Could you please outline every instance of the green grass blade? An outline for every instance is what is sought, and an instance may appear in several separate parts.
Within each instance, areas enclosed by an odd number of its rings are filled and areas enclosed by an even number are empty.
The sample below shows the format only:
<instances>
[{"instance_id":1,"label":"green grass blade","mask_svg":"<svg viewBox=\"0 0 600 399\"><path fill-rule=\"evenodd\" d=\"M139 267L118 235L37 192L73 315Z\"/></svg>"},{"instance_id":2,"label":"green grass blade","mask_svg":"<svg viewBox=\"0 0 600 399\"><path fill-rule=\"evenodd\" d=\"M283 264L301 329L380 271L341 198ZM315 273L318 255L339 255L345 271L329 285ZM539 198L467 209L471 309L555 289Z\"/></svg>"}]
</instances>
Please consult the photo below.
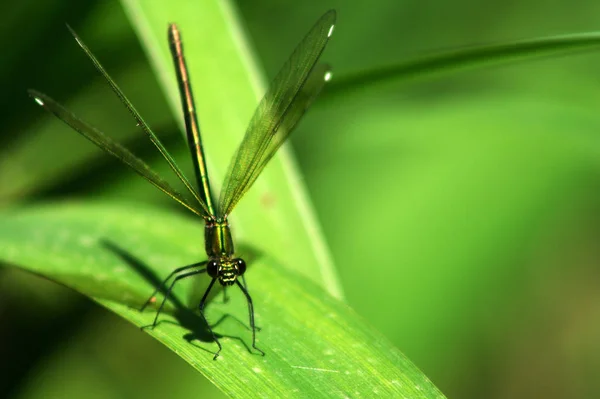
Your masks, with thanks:
<instances>
[{"instance_id":1,"label":"green grass blade","mask_svg":"<svg viewBox=\"0 0 600 399\"><path fill-rule=\"evenodd\" d=\"M454 50L426 57L420 57L415 60L337 77L328 86L322 96L332 98L349 90L361 89L392 81L403 81L423 79L464 70L530 60L544 57L557 56L584 51L590 51L600 47L600 31L584 33L546 37L492 45L486 45Z\"/></svg>"},{"instance_id":2,"label":"green grass blade","mask_svg":"<svg viewBox=\"0 0 600 399\"><path fill-rule=\"evenodd\" d=\"M174 114L181 115L179 94L167 41L167 25L174 22L179 26L186 51L186 57L211 180L218 192L234 152L241 140L255 108L264 90L261 80L233 7L228 1L191 2L187 1L153 2L134 0L123 0L122 3L148 54ZM322 285L334 296L342 297L342 290L325 243L291 155L283 148L232 214L231 218L235 236L267 252L289 267ZM183 119L179 117L180 127L183 132ZM314 21L307 21L308 27Z\"/></svg>"},{"instance_id":3,"label":"green grass blade","mask_svg":"<svg viewBox=\"0 0 600 399\"><path fill-rule=\"evenodd\" d=\"M194 332L172 317L173 307L162 317L163 323L148 332L175 352L229 395L241 398L260 397L347 397L444 398L422 373L382 336L367 325L346 305L330 296L319 286L281 266L265 254L249 265L248 282L256 307L257 324L263 328L258 334L258 345L268 354L264 357L249 353L245 346L250 344L250 332L245 328L247 312L243 298L237 290L231 290L232 301L222 305L221 296L215 296L208 305L207 317L214 322L227 313L239 319L243 324L230 318L215 328L215 332L232 338L222 337L223 350L219 359L213 362L211 351L217 350L214 343L182 339ZM154 311L140 313L137 309L154 289L145 276L165 277L172 268L204 257L198 238L202 236L202 226L195 221L151 208L102 204L88 205L63 204L28 208L17 212L0 213L0 260L54 280L87 295L138 326L151 324ZM176 287L175 294L179 299L196 304L194 297L209 280L205 276ZM190 316L188 325L199 320L198 316Z\"/></svg>"}]
</instances>

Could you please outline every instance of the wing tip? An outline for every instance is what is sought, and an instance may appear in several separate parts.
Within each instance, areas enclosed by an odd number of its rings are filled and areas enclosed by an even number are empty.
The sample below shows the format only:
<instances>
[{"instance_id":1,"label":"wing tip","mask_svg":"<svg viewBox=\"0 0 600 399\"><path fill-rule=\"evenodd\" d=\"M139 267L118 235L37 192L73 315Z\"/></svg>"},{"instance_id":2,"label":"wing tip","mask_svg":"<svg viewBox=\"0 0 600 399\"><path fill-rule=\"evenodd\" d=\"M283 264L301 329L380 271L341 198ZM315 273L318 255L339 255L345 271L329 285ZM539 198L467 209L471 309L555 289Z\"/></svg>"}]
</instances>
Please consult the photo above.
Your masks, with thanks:
<instances>
[{"instance_id":1,"label":"wing tip","mask_svg":"<svg viewBox=\"0 0 600 399\"><path fill-rule=\"evenodd\" d=\"M334 30L335 25L337 17L337 11L334 9L329 9L321 18L321 20L326 21L329 23L329 29L327 35L328 38L330 38Z\"/></svg>"},{"instance_id":2,"label":"wing tip","mask_svg":"<svg viewBox=\"0 0 600 399\"><path fill-rule=\"evenodd\" d=\"M41 106L45 106L45 102L41 93L33 89L27 89L27 92L30 97L39 105Z\"/></svg>"}]
</instances>

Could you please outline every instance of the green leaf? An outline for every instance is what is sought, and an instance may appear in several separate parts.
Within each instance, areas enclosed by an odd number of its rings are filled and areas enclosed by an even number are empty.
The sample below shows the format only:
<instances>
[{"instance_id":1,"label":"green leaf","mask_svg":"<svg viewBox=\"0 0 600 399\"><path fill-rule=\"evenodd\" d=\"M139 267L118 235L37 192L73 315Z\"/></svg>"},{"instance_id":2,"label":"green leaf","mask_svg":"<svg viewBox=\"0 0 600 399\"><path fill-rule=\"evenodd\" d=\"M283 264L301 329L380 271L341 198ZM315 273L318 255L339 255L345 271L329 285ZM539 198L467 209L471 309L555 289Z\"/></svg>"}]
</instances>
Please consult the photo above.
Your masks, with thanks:
<instances>
[{"instance_id":1,"label":"green leaf","mask_svg":"<svg viewBox=\"0 0 600 399\"><path fill-rule=\"evenodd\" d=\"M336 77L328 87L323 96L329 99L350 90L363 89L367 87L392 81L404 81L422 79L472 69L535 59L543 57L558 56L576 52L597 49L600 45L600 31L583 33L545 37L500 44L478 46L470 48L453 50L393 65L366 70L344 76Z\"/></svg>"},{"instance_id":2,"label":"green leaf","mask_svg":"<svg viewBox=\"0 0 600 399\"><path fill-rule=\"evenodd\" d=\"M246 275L256 310L257 324L263 328L258 334L258 346L268 354L263 357L248 350L251 335L246 327L247 311L244 299L238 290L229 290L233 300L223 305L220 296L212 298L207 308L207 318L214 322L226 315L232 315L215 328L215 333L223 335L221 356L214 362L212 354L218 347L204 338L207 333L197 316L171 305L161 317L162 322L154 329L146 331L174 351L226 393L236 397L274 397L302 396L307 397L369 397L444 398L422 373L382 336L367 325L346 305L332 297L316 284L278 264L266 254L256 254ZM140 327L151 324L155 311L142 312L137 310L153 290L152 277L164 278L173 268L203 259L202 223L151 208L102 204L80 205L67 203L0 213L0 259L68 286L90 297ZM206 284L208 278L201 276L176 286L175 294L178 299L187 298L195 306L194 294L204 291L195 282Z\"/></svg>"},{"instance_id":3,"label":"green leaf","mask_svg":"<svg viewBox=\"0 0 600 399\"><path fill-rule=\"evenodd\" d=\"M124 7L144 46L174 114L179 116L180 127L183 132L179 95L167 39L167 25L175 21L181 32L187 62L211 180L218 192L233 154L240 142L254 110L264 91L260 76L232 5L227 1L190 2L186 1L152 2L133 0L122 0ZM238 206L231 216L236 235L255 247L266 250L277 259L285 259L286 265L323 286L334 296L342 298L342 290L321 232L291 156L283 147ZM306 23L306 32L318 16Z\"/></svg>"}]
</instances>

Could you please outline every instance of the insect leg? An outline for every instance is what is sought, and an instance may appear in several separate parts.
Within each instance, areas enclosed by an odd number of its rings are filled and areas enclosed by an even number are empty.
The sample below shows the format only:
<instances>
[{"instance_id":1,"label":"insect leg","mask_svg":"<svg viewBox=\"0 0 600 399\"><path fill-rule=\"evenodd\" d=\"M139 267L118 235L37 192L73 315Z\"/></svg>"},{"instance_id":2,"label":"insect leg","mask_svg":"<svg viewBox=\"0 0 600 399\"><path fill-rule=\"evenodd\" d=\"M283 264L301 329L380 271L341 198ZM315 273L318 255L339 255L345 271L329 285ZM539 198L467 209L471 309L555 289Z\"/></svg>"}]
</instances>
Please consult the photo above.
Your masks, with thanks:
<instances>
[{"instance_id":1,"label":"insect leg","mask_svg":"<svg viewBox=\"0 0 600 399\"><path fill-rule=\"evenodd\" d=\"M256 329L254 317L254 310L252 300L246 288L236 279L236 283L240 288L247 299L249 314L250 325L252 329L252 347L258 351L264 356L265 355L264 351L263 351L256 346Z\"/></svg>"},{"instance_id":2,"label":"insect leg","mask_svg":"<svg viewBox=\"0 0 600 399\"><path fill-rule=\"evenodd\" d=\"M204 309L207 298L214 284L218 280L214 277L211 282L207 288L200 302L199 307L200 314L202 318L206 324L214 340L217 344L219 349L215 354L213 360L216 360L222 348L221 344L214 333L206 318L204 314Z\"/></svg>"},{"instance_id":3,"label":"insect leg","mask_svg":"<svg viewBox=\"0 0 600 399\"><path fill-rule=\"evenodd\" d=\"M229 300L229 296L227 295L227 291L226 286L224 286L222 287L223 291L223 303L227 303Z\"/></svg>"},{"instance_id":4,"label":"insect leg","mask_svg":"<svg viewBox=\"0 0 600 399\"><path fill-rule=\"evenodd\" d=\"M180 272L196 267L204 266L208 262L206 261L200 262L181 267L174 270L169 274L167 278L162 281L162 282L155 290L149 298L140 309L140 311L144 311L146 307L150 304L157 294L157 293L165 288L168 281L175 275Z\"/></svg>"},{"instance_id":5,"label":"insect leg","mask_svg":"<svg viewBox=\"0 0 600 399\"><path fill-rule=\"evenodd\" d=\"M152 327L155 327L157 324L158 318L166 302L170 295L173 288L177 281L195 275L206 272L206 269L201 269L195 271L186 273L181 275L178 275L173 281L169 287L159 308L156 314L155 318L153 322Z\"/></svg>"}]
</instances>

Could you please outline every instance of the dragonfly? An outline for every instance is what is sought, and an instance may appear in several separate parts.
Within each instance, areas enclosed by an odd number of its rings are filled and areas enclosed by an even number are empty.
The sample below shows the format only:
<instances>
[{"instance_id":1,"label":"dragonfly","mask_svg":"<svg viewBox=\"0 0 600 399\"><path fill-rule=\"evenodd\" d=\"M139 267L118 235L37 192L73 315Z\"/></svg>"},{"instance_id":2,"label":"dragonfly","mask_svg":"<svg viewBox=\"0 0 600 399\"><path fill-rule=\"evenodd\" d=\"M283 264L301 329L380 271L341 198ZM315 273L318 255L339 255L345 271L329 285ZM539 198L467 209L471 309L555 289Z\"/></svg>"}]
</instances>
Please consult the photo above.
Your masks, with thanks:
<instances>
[{"instance_id":1,"label":"dragonfly","mask_svg":"<svg viewBox=\"0 0 600 399\"><path fill-rule=\"evenodd\" d=\"M256 346L256 333L258 328L255 323L254 306L245 281L246 263L242 258L235 256L234 244L228 218L232 211L291 133L331 77L331 69L328 65L317 63L333 31L336 18L336 10L330 10L321 16L295 49L273 80L252 116L244 136L231 161L217 202L213 197L197 118L189 75L185 60L180 29L174 24L168 25L168 39L177 77L188 143L195 172L196 184L194 188L157 136L77 34L67 25L68 29L87 56L166 161L193 199L185 196L173 187L147 164L127 149L101 131L84 121L47 95L31 89L27 93L40 105L90 141L128 166L160 190L203 220L206 260L174 269L147 300L141 311L154 301L159 291L164 291L165 295L157 311L151 327L156 326L164 306L177 282L188 277L206 273L211 280L199 304L199 313L218 347L214 357L215 361L223 347L203 314L208 296L216 282L225 287L236 285L244 295L248 306L249 322L252 333L252 348L264 356L264 352Z\"/></svg>"}]
</instances>

